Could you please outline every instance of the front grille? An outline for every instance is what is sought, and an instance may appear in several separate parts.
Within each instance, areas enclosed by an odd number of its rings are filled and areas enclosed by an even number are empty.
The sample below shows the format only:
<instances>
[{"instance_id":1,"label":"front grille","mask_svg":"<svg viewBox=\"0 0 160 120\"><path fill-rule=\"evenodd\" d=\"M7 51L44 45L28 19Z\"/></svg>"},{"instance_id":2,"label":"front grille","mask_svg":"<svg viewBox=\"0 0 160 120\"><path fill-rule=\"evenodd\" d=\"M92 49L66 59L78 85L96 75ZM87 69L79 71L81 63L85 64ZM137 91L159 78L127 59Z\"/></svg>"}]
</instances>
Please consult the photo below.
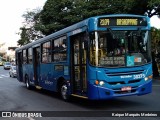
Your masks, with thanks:
<instances>
[{"instance_id":1,"label":"front grille","mask_svg":"<svg viewBox=\"0 0 160 120\"><path fill-rule=\"evenodd\" d=\"M106 82L110 85L121 85L119 84L123 85L126 84L137 83L141 81L141 79L137 79L139 80L135 80L123 81L118 81L110 82Z\"/></svg>"},{"instance_id":2,"label":"front grille","mask_svg":"<svg viewBox=\"0 0 160 120\"><path fill-rule=\"evenodd\" d=\"M141 81L141 79L137 79L139 80L131 80L127 82L129 83L136 83Z\"/></svg>"},{"instance_id":3,"label":"front grille","mask_svg":"<svg viewBox=\"0 0 160 120\"><path fill-rule=\"evenodd\" d=\"M132 71L118 72L106 72L107 76L111 76L109 77L116 76L122 76L126 75L124 76L130 75L141 74L145 71L143 70L139 70L137 71Z\"/></svg>"},{"instance_id":4,"label":"front grille","mask_svg":"<svg viewBox=\"0 0 160 120\"><path fill-rule=\"evenodd\" d=\"M133 75L143 74L144 72L144 70L136 70L138 71L132 70L134 71L130 71L116 72L107 72L106 70L106 74L109 78L110 76L110 81L107 81L108 84L111 85L110 88L113 89L115 95L116 94L124 94L135 93L142 79L135 79L134 80ZM133 88L130 90L122 91L121 88L123 86L130 86ZM112 80L113 78L113 82Z\"/></svg>"},{"instance_id":5,"label":"front grille","mask_svg":"<svg viewBox=\"0 0 160 120\"><path fill-rule=\"evenodd\" d=\"M112 85L125 84L125 82L123 81L118 81L116 82L106 82L111 85Z\"/></svg>"}]
</instances>

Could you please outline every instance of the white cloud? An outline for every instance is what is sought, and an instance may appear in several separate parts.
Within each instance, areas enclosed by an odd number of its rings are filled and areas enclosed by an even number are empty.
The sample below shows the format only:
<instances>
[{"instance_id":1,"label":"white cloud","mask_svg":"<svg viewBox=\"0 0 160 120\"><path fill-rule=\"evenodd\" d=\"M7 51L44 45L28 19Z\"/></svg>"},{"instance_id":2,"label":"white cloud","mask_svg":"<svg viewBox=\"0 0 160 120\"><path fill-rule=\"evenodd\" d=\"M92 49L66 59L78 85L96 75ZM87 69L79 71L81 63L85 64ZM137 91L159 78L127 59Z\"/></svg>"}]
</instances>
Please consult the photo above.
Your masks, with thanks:
<instances>
[{"instance_id":1,"label":"white cloud","mask_svg":"<svg viewBox=\"0 0 160 120\"><path fill-rule=\"evenodd\" d=\"M27 10L31 10L35 9L39 7L43 7L44 3L45 5L46 0L2 0L4 1L0 1L0 33L0 43L7 42L5 43L9 45L7 46L15 46L18 39L20 38L19 35L15 34L19 32L19 28L22 27L23 18L22 16Z\"/></svg>"}]
</instances>

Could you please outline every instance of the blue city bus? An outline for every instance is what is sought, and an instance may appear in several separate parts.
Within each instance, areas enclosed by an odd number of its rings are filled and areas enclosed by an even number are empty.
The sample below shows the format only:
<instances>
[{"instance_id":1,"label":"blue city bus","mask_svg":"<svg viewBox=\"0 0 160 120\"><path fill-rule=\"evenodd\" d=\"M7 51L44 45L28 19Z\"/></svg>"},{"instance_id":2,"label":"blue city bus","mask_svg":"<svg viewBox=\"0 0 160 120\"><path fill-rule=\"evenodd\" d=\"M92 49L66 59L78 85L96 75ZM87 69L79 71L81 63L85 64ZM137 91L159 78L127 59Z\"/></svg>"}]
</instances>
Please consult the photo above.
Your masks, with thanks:
<instances>
[{"instance_id":1,"label":"blue city bus","mask_svg":"<svg viewBox=\"0 0 160 120\"><path fill-rule=\"evenodd\" d=\"M59 92L64 100L68 100L72 96L93 100L104 100L122 96L141 95L151 93L152 89L152 69L150 35L150 21L148 17L144 16L125 14L114 14L112 15L105 15L92 17L77 23L52 34L16 49L16 54L17 78L20 82L24 82L27 88L35 87L40 89L44 89L56 92Z\"/></svg>"}]
</instances>

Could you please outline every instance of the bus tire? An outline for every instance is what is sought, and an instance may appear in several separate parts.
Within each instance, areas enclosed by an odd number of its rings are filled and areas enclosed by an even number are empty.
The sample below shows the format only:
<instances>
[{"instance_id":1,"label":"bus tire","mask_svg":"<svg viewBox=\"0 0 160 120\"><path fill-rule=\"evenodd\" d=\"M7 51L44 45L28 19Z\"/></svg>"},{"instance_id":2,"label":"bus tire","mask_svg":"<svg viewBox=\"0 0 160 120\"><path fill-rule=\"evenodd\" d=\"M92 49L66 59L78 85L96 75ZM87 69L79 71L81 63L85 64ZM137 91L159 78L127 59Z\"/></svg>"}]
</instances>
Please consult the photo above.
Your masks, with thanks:
<instances>
[{"instance_id":1,"label":"bus tire","mask_svg":"<svg viewBox=\"0 0 160 120\"><path fill-rule=\"evenodd\" d=\"M70 97L67 93L68 89L67 85L64 81L61 85L60 89L60 93L63 100L65 101L69 101Z\"/></svg>"},{"instance_id":2,"label":"bus tire","mask_svg":"<svg viewBox=\"0 0 160 120\"><path fill-rule=\"evenodd\" d=\"M26 82L26 87L27 89L31 89L31 87L29 79L27 75L25 77L25 82L26 80L25 84Z\"/></svg>"}]
</instances>

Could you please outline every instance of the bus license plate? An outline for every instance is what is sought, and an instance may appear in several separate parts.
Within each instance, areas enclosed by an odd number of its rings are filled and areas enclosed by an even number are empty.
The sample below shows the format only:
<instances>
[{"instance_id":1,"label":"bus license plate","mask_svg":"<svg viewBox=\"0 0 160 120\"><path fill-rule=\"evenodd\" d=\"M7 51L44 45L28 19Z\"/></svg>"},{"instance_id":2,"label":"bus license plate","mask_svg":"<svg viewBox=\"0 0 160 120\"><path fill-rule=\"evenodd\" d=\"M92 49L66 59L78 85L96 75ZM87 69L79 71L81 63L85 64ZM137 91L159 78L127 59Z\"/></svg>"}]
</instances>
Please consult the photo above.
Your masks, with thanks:
<instances>
[{"instance_id":1,"label":"bus license plate","mask_svg":"<svg viewBox=\"0 0 160 120\"><path fill-rule=\"evenodd\" d=\"M132 88L129 86L121 88L121 91L130 91Z\"/></svg>"}]
</instances>

